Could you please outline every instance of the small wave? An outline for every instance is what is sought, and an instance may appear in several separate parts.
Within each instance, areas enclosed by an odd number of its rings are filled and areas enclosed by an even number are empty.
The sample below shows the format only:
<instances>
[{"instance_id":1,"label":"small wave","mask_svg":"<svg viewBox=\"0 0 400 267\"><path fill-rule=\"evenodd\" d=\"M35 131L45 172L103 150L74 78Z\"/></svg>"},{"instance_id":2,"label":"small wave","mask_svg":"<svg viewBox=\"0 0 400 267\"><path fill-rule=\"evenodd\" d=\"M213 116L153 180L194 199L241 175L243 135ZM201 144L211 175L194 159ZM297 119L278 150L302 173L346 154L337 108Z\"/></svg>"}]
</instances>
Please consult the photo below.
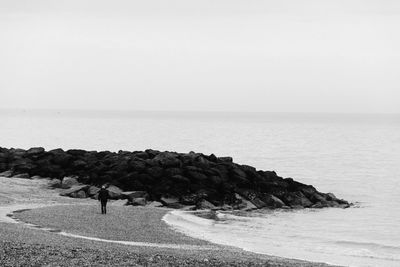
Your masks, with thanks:
<instances>
[{"instance_id":1,"label":"small wave","mask_svg":"<svg viewBox=\"0 0 400 267\"><path fill-rule=\"evenodd\" d=\"M352 241L341 240L337 241L334 241L335 244L342 245L358 247L366 248L374 250L391 250L398 251L400 256L400 246L396 246L381 244L370 242L362 242Z\"/></svg>"}]
</instances>

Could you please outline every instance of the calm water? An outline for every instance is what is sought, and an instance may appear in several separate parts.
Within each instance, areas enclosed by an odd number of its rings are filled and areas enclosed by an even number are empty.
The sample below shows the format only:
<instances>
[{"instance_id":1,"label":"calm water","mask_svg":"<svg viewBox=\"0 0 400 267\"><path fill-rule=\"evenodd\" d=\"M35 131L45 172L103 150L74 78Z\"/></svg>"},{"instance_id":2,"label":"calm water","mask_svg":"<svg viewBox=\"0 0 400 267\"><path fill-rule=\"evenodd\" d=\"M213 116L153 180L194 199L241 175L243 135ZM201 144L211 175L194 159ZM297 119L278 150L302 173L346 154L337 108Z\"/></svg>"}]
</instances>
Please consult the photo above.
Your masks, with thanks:
<instances>
[{"instance_id":1,"label":"calm water","mask_svg":"<svg viewBox=\"0 0 400 267\"><path fill-rule=\"evenodd\" d=\"M27 148L40 145L48 149L59 148L81 148L91 150L143 150L148 148L184 152L194 151L221 156L233 156L235 162L254 166L260 169L275 170L280 176L289 177L312 185L324 192L333 192L339 197L358 203L357 208L345 209L304 210L293 212L260 213L245 217L239 217L232 214L219 214L222 220L215 222L178 212L170 215L167 221L188 234L224 244L235 245L252 251L280 256L355 266L400 266L400 115L365 115L221 114L209 114L94 112L89 113L71 112L10 112L0 111L0 146Z\"/></svg>"}]
</instances>

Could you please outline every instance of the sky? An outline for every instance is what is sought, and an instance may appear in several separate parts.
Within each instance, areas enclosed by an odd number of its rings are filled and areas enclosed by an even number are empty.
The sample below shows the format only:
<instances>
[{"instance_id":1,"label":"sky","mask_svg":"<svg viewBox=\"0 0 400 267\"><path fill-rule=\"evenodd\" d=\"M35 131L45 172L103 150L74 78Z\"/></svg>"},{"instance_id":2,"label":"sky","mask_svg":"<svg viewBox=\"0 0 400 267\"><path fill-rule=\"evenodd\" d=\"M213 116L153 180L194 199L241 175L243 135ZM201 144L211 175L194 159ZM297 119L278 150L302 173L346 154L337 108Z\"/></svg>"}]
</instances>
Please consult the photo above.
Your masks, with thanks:
<instances>
[{"instance_id":1,"label":"sky","mask_svg":"<svg viewBox=\"0 0 400 267\"><path fill-rule=\"evenodd\" d=\"M64 1L42 0L0 0L0 108L39 109L210 111L261 112L329 112L352 113L400 113L400 0L283 0L277 1L261 0L148 0L144 1L124 0L74 0Z\"/></svg>"}]
</instances>

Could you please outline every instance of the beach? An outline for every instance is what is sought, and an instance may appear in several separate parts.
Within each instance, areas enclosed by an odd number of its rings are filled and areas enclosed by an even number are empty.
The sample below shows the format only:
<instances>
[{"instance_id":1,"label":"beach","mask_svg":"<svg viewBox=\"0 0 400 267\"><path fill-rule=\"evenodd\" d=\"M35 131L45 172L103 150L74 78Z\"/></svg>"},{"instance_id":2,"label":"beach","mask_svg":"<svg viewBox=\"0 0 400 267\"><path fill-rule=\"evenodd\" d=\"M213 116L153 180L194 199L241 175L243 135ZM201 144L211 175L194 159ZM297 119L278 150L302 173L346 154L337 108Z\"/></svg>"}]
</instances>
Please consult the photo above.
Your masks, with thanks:
<instances>
[{"instance_id":1,"label":"beach","mask_svg":"<svg viewBox=\"0 0 400 267\"><path fill-rule=\"evenodd\" d=\"M328 266L323 264L281 258L247 252L237 248L213 244L202 240L188 237L171 229L161 218L171 210L162 208L136 208L123 206L120 201L110 202L107 215L100 214L97 201L73 199L58 196L57 190L47 188L48 179L25 179L0 177L0 237L0 266L7 266L188 266ZM17 210L10 218L9 214Z\"/></svg>"}]
</instances>

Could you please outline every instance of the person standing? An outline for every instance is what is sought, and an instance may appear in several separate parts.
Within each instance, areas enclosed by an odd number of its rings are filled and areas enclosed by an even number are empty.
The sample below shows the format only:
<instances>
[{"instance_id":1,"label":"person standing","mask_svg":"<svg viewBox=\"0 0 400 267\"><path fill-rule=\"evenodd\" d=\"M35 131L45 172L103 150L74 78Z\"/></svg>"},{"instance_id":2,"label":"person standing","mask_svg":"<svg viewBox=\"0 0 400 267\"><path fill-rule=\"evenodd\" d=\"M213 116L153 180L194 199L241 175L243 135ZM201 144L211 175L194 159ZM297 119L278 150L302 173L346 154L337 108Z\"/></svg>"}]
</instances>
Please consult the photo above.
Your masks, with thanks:
<instances>
[{"instance_id":1,"label":"person standing","mask_svg":"<svg viewBox=\"0 0 400 267\"><path fill-rule=\"evenodd\" d=\"M106 210L107 202L109 198L109 193L105 186L102 186L102 187L99 192L98 197L98 199L101 203L101 210L102 214L106 214L107 212Z\"/></svg>"}]
</instances>

